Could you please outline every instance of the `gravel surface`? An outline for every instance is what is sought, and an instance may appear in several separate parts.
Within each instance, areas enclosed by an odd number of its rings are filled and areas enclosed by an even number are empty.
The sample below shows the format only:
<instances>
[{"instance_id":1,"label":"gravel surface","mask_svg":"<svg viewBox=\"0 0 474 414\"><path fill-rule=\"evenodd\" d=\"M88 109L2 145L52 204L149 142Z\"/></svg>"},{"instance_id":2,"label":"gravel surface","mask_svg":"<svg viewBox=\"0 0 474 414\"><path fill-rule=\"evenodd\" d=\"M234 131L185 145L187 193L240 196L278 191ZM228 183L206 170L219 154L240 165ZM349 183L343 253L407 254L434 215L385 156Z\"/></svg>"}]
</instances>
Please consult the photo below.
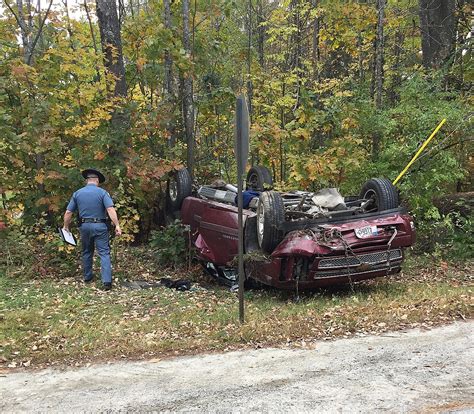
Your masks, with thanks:
<instances>
[{"instance_id":1,"label":"gravel surface","mask_svg":"<svg viewBox=\"0 0 474 414\"><path fill-rule=\"evenodd\" d=\"M139 362L117 362L75 369L12 372L0 377L1 412L141 412L145 411L174 412L296 412L474 412L473 320L425 331L417 330L315 343L313 349L264 349Z\"/></svg>"}]
</instances>

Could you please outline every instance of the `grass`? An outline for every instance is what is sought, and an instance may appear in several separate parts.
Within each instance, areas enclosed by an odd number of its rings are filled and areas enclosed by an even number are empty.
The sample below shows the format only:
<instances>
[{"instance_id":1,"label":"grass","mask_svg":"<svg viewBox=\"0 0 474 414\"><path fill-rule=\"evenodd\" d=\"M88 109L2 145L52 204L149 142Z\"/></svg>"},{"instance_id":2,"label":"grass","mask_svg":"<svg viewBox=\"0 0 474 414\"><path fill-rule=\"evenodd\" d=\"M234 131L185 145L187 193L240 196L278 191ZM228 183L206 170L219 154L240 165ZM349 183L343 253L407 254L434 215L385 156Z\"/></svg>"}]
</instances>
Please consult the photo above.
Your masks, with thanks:
<instances>
[{"instance_id":1,"label":"grass","mask_svg":"<svg viewBox=\"0 0 474 414\"><path fill-rule=\"evenodd\" d=\"M348 286L308 293L295 302L294 293L271 290L246 291L246 324L238 324L238 306L236 294L205 279L200 270L184 275L174 275L175 278L189 276L205 287L187 292L180 292L162 287L149 290L130 290L118 287L110 292L103 292L94 286L83 285L77 276L55 279L50 277L30 279L11 271L0 276L0 318L1 362L4 367L63 365L81 365L87 362L123 358L149 358L171 355L267 346L306 346L317 340L385 332L389 330L429 326L472 317L472 294L471 263L457 264L441 262L435 264L413 259L406 264L404 273L392 279L383 279L361 283L352 288ZM120 278L129 278L136 272L156 279L160 270L140 261L145 258L132 249L123 263L127 263L128 274L121 273Z\"/></svg>"}]
</instances>

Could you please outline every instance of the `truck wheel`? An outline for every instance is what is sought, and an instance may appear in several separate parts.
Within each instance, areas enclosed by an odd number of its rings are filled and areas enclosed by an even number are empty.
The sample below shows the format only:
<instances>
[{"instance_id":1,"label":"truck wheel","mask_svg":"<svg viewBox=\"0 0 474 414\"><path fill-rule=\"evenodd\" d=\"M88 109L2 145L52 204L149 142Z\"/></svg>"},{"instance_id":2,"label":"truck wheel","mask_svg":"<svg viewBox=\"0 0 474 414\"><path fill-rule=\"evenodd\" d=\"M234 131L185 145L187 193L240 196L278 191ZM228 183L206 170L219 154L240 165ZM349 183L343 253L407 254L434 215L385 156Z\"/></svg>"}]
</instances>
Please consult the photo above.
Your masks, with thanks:
<instances>
[{"instance_id":1,"label":"truck wheel","mask_svg":"<svg viewBox=\"0 0 474 414\"><path fill-rule=\"evenodd\" d=\"M280 226L285 221L285 212L283 200L279 192L269 191L261 194L258 201L257 210L257 237L260 248L267 253L271 253L274 249L282 240L283 236Z\"/></svg>"},{"instance_id":2,"label":"truck wheel","mask_svg":"<svg viewBox=\"0 0 474 414\"><path fill-rule=\"evenodd\" d=\"M258 191L263 191L267 188L272 187L273 183L271 172L265 167L261 166L253 166L248 172L246 182L246 186L247 190Z\"/></svg>"},{"instance_id":3,"label":"truck wheel","mask_svg":"<svg viewBox=\"0 0 474 414\"><path fill-rule=\"evenodd\" d=\"M169 179L167 183L167 195L166 199L167 203L168 211L173 212L180 210L183 200L191 194L192 190L192 182L191 177L187 169L185 168L172 172Z\"/></svg>"},{"instance_id":4,"label":"truck wheel","mask_svg":"<svg viewBox=\"0 0 474 414\"><path fill-rule=\"evenodd\" d=\"M400 203L397 189L393 185L390 180L383 178L373 178L366 182L362 188L360 195L361 199L372 200L371 204L369 208L375 208L379 211L394 209L398 207Z\"/></svg>"}]
</instances>

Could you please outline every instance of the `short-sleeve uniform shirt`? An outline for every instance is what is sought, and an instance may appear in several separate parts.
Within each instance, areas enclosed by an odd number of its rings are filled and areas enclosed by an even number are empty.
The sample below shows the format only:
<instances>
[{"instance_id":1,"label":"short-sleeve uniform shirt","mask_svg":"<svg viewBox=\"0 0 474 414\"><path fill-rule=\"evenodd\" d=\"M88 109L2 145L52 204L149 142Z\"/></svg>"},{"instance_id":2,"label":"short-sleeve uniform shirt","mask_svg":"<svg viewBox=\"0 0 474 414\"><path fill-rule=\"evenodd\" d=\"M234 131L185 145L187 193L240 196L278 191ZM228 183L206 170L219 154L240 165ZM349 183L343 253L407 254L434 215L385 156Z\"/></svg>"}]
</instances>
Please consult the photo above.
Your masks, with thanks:
<instances>
[{"instance_id":1,"label":"short-sleeve uniform shirt","mask_svg":"<svg viewBox=\"0 0 474 414\"><path fill-rule=\"evenodd\" d=\"M86 186L75 192L71 198L67 207L67 210L73 212L78 211L81 218L91 218L106 219L106 209L114 206L112 198L107 191L93 184L87 184Z\"/></svg>"}]
</instances>

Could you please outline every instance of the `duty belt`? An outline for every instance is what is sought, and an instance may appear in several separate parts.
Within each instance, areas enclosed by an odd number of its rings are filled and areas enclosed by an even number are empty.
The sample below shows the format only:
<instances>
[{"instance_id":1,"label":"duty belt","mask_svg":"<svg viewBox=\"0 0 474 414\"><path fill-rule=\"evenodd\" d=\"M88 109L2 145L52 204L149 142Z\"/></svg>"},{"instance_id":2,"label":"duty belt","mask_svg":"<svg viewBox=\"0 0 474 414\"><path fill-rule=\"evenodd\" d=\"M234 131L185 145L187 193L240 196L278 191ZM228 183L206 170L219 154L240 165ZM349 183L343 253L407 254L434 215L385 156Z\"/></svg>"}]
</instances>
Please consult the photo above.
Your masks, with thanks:
<instances>
[{"instance_id":1,"label":"duty belt","mask_svg":"<svg viewBox=\"0 0 474 414\"><path fill-rule=\"evenodd\" d=\"M104 218L80 218L80 222L83 223L105 223L108 221Z\"/></svg>"}]
</instances>

